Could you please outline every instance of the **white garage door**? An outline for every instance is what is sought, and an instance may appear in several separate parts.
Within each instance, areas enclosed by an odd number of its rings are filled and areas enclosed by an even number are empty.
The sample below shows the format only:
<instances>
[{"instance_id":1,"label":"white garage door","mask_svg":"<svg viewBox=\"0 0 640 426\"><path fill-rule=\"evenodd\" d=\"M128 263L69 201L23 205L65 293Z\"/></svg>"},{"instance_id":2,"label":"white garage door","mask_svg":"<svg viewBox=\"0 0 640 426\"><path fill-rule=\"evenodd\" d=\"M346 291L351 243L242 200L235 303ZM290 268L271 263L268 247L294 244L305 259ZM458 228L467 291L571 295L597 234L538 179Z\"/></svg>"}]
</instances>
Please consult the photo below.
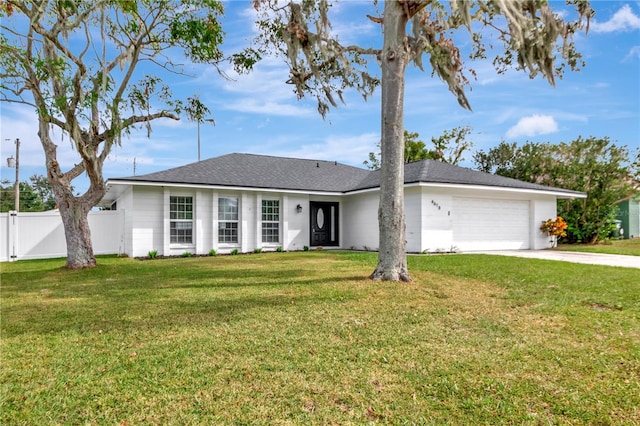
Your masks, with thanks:
<instances>
[{"instance_id":1,"label":"white garage door","mask_svg":"<svg viewBox=\"0 0 640 426\"><path fill-rule=\"evenodd\" d=\"M453 238L453 245L462 251L521 249L528 249L530 245L529 214L529 201L462 198L454 198L452 216Z\"/></svg>"}]
</instances>

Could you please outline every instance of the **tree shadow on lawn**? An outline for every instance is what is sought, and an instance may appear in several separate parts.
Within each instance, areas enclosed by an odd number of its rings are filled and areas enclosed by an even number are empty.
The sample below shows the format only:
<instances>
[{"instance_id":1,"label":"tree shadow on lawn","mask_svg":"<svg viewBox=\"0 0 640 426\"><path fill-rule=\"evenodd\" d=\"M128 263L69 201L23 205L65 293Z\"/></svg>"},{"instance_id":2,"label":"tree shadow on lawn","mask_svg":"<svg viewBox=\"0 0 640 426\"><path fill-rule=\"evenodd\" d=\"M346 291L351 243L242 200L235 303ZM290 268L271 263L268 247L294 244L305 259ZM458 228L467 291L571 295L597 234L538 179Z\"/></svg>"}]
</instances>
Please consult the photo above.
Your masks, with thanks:
<instances>
[{"instance_id":1,"label":"tree shadow on lawn","mask_svg":"<svg viewBox=\"0 0 640 426\"><path fill-rule=\"evenodd\" d=\"M249 283L224 281L196 284L184 279L172 285L133 287L121 285L115 288L103 289L99 292L89 290L77 292L66 290L64 295L57 295L53 292L28 296L15 305L3 307L3 314L0 323L3 337L10 338L25 334L47 335L70 332L75 333L91 333L105 329L124 331L141 328L145 329L186 326L205 326L217 323L230 322L252 315L255 310L275 310L280 311L284 309L303 310L313 305L328 303L343 303L358 297L348 284L366 280L363 276L350 276L303 279L297 279L285 282L268 280ZM335 290L322 290L314 291L314 287L335 284ZM248 287L248 291L230 292L223 289ZM190 290L204 289L204 293L188 294ZM20 290L13 288L14 297L19 297ZM308 287L309 291L300 292L301 286ZM34 293L33 289L25 292Z\"/></svg>"},{"instance_id":2,"label":"tree shadow on lawn","mask_svg":"<svg viewBox=\"0 0 640 426\"><path fill-rule=\"evenodd\" d=\"M239 278L235 275L227 278L218 276L198 280L180 279L168 285L160 286L156 289L210 289L257 288L284 288L327 285L338 283L369 280L367 275L335 276L320 278L305 278L310 276L303 271L293 271L287 273L279 272L271 274L260 274Z\"/></svg>"},{"instance_id":3,"label":"tree shadow on lawn","mask_svg":"<svg viewBox=\"0 0 640 426\"><path fill-rule=\"evenodd\" d=\"M58 269L26 273L17 272L3 273L2 282L3 296L23 298L28 293L38 293L46 289L52 293L78 296L103 295L106 289L113 292L119 289L136 291L148 289L152 290L166 288L244 287L279 286L307 282L311 284L324 282L365 279L367 275L364 271L361 276L342 276L339 271L335 272L335 277L328 277L326 272L322 274L324 279L307 279L319 275L315 269L292 269L272 270L267 268L217 269L211 266L204 268L164 268L156 270L122 272L115 267L100 271L100 265L96 269L90 270L71 271ZM78 280L78 274L85 274Z\"/></svg>"}]
</instances>

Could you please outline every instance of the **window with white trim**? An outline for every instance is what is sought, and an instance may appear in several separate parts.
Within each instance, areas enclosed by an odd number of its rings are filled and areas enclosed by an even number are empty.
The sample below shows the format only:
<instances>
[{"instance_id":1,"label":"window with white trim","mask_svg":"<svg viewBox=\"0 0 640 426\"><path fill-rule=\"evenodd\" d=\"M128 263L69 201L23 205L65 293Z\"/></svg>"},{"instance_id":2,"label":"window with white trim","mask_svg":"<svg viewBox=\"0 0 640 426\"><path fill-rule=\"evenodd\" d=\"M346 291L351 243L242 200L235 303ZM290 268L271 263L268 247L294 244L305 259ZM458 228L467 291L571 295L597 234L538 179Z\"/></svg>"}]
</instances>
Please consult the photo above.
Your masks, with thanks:
<instances>
[{"instance_id":1,"label":"window with white trim","mask_svg":"<svg viewBox=\"0 0 640 426\"><path fill-rule=\"evenodd\" d=\"M193 198L190 196L170 196L170 243L175 244L193 244Z\"/></svg>"},{"instance_id":2,"label":"window with white trim","mask_svg":"<svg viewBox=\"0 0 640 426\"><path fill-rule=\"evenodd\" d=\"M238 198L221 197L218 200L218 243L238 243Z\"/></svg>"},{"instance_id":3,"label":"window with white trim","mask_svg":"<svg viewBox=\"0 0 640 426\"><path fill-rule=\"evenodd\" d=\"M262 243L279 243L280 239L280 209L279 200L262 200Z\"/></svg>"}]
</instances>

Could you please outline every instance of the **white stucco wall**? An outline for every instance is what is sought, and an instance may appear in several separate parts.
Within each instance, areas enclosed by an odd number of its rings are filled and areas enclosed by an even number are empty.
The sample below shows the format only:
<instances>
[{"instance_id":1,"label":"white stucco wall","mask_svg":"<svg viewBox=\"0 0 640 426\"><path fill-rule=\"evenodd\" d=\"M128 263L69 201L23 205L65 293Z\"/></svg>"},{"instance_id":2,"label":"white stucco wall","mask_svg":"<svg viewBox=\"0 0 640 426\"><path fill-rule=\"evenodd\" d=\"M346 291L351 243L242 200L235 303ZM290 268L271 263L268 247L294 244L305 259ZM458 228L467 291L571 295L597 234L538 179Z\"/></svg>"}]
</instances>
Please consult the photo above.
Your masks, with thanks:
<instances>
[{"instance_id":1,"label":"white stucco wall","mask_svg":"<svg viewBox=\"0 0 640 426\"><path fill-rule=\"evenodd\" d=\"M308 246L310 229L309 220L310 205L309 196L305 194L289 194L284 196L285 199L283 203L282 215L283 227L282 231L284 244L283 249L289 251L303 250L304 246ZM299 204L301 207L301 212L298 213L296 208Z\"/></svg>"},{"instance_id":2,"label":"white stucco wall","mask_svg":"<svg viewBox=\"0 0 640 426\"><path fill-rule=\"evenodd\" d=\"M347 249L366 250L377 250L379 246L378 212L379 198L379 191L372 191L353 195L344 198L342 203L343 219L342 223L343 237L343 247Z\"/></svg>"},{"instance_id":3,"label":"white stucco wall","mask_svg":"<svg viewBox=\"0 0 640 426\"><path fill-rule=\"evenodd\" d=\"M194 237L195 253L207 253L212 247L212 221L207 219L211 217L212 203L212 191L208 190L196 190L194 198L194 227L193 232Z\"/></svg>"},{"instance_id":4,"label":"white stucco wall","mask_svg":"<svg viewBox=\"0 0 640 426\"><path fill-rule=\"evenodd\" d=\"M518 191L506 191L501 189L481 188L457 188L430 186L422 186L423 197L422 201L423 215L422 244L421 251L443 251L460 248L455 246L453 225L456 212L454 208L454 199L461 200L466 198L478 200L496 201L496 208L501 204L528 204L528 209L528 229L523 232L528 232L528 249L539 249L548 247L548 238L539 231L541 222L556 215L556 196ZM522 248L514 241L507 238L500 238L500 233L505 231L496 223L495 228L495 235L484 243L470 244L465 249L478 250L515 249Z\"/></svg>"},{"instance_id":5,"label":"white stucco wall","mask_svg":"<svg viewBox=\"0 0 640 426\"><path fill-rule=\"evenodd\" d=\"M483 190L445 187L413 186L405 190L407 252L411 252L455 250L453 235L453 197L468 197L472 198L483 197L488 200L500 200L529 203L528 241L530 250L548 247L548 238L539 231L540 222L556 215L556 197L551 195L487 189ZM345 219L343 226L345 230L345 247L363 248L364 247L378 249L378 227L377 214L379 193L374 191L344 197ZM489 242L481 249L485 250L512 247L514 243L497 241Z\"/></svg>"},{"instance_id":6,"label":"white stucco wall","mask_svg":"<svg viewBox=\"0 0 640 426\"><path fill-rule=\"evenodd\" d=\"M453 244L452 217L451 215L453 198L447 190L440 188L430 188L420 187L422 195L421 201L422 211L422 215L421 244L417 251L421 252L426 250L431 252L451 250Z\"/></svg>"},{"instance_id":7,"label":"white stucco wall","mask_svg":"<svg viewBox=\"0 0 640 426\"><path fill-rule=\"evenodd\" d=\"M117 201L117 208L126 210L124 246L125 252L132 256L145 256L153 249L164 255L179 255L187 251L199 254L207 254L212 248L221 253L227 253L234 249L243 252L250 252L257 248L274 251L279 246L286 250L301 250L310 243L310 203L316 201L339 202L339 249L377 250L379 246L378 213L379 191L375 190L343 196L329 196L279 192L149 186L139 186L124 191ZM531 249L541 249L549 246L548 237L539 231L540 224L545 220L556 216L556 201L553 195L475 188L471 189L436 186L416 185L405 188L407 252L446 251L454 249L454 200L466 197L477 199L482 198L489 200L526 200L529 206L529 244ZM173 195L192 196L194 205L193 244L170 244L169 197ZM239 242L235 244L220 244L217 237L218 221L218 197L238 197L239 207ZM263 199L275 199L280 201L280 242L268 244L261 243L261 204ZM493 242L482 249L501 249L499 242ZM301 205L302 211L298 214L296 206Z\"/></svg>"},{"instance_id":8,"label":"white stucco wall","mask_svg":"<svg viewBox=\"0 0 640 426\"><path fill-rule=\"evenodd\" d=\"M530 218L531 222L531 245L530 249L537 250L550 247L549 237L540 231L540 227L544 221L551 218L555 218L557 214L557 203L555 197L549 196L536 196L531 202L531 214Z\"/></svg>"},{"instance_id":9,"label":"white stucco wall","mask_svg":"<svg viewBox=\"0 0 640 426\"><path fill-rule=\"evenodd\" d=\"M410 187L405 189L404 193L405 197L405 225L406 230L405 235L407 252L417 252L421 251L422 234L422 230L424 226L422 213L423 207L422 201L423 197L421 189L418 187Z\"/></svg>"},{"instance_id":10,"label":"white stucco wall","mask_svg":"<svg viewBox=\"0 0 640 426\"><path fill-rule=\"evenodd\" d=\"M556 208L555 196L491 189L472 189L417 185L405 188L406 230L407 251L411 252L460 250L455 245L453 228L454 208L454 198L467 198L492 200L519 203L529 203L529 212L528 229L522 232L529 234L526 243L530 249L538 249L548 247L548 238L538 230L542 221L555 216ZM378 222L377 215L379 200L378 190L345 196L342 202L344 213L342 227L344 234L343 248L347 248L375 250L379 249ZM519 243L498 237L500 230L496 228L496 237L483 243L469 245L475 250L522 248Z\"/></svg>"},{"instance_id":11,"label":"white stucco wall","mask_svg":"<svg viewBox=\"0 0 640 426\"><path fill-rule=\"evenodd\" d=\"M135 186L124 191L116 201L118 209L126 209L124 249L129 256L147 256L150 251L157 250L159 255L180 255L187 251L196 254L207 254L212 248L221 253L228 253L235 249L241 252L251 252L256 248L268 251L281 247L285 250L300 250L309 245L309 223L310 201L324 201L339 202L340 241L343 241L344 201L341 197L292 193L230 190L151 186ZM171 244L170 237L169 200L171 196L193 196L193 244ZM220 197L238 198L239 219L239 240L237 244L228 244L218 243L217 233L218 227L218 201ZM280 200L280 243L262 243L261 222L261 207L263 199ZM301 205L302 211L298 213L296 206Z\"/></svg>"},{"instance_id":12,"label":"white stucco wall","mask_svg":"<svg viewBox=\"0 0 640 426\"><path fill-rule=\"evenodd\" d=\"M133 244L133 236L132 232L133 226L133 222L135 215L133 207L133 200L134 188L129 187L120 197L117 202L116 210L123 210L127 212L124 216L124 230L123 228L124 236L123 253L131 255L134 249Z\"/></svg>"},{"instance_id":13,"label":"white stucco wall","mask_svg":"<svg viewBox=\"0 0 640 426\"><path fill-rule=\"evenodd\" d=\"M131 191L127 191L117 201L117 209L130 204L131 208L126 208L128 213L126 222L127 238L131 242L127 246L128 254L134 256L146 256L150 250L158 250L158 254L164 254L164 241L162 216L163 208L163 195L162 188L145 188L133 187Z\"/></svg>"}]
</instances>

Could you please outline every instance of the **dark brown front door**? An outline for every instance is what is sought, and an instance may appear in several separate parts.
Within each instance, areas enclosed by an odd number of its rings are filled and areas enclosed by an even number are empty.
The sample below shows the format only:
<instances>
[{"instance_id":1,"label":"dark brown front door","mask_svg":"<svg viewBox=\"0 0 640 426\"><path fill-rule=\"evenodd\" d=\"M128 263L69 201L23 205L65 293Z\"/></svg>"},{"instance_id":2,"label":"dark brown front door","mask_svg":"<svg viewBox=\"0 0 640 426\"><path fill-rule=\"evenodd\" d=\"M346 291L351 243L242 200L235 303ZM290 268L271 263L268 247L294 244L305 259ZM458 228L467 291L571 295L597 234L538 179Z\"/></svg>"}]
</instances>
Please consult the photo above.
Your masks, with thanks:
<instances>
[{"instance_id":1,"label":"dark brown front door","mask_svg":"<svg viewBox=\"0 0 640 426\"><path fill-rule=\"evenodd\" d=\"M310 202L310 213L311 233L310 238L311 242L311 246L339 246L339 203L335 202Z\"/></svg>"}]
</instances>

